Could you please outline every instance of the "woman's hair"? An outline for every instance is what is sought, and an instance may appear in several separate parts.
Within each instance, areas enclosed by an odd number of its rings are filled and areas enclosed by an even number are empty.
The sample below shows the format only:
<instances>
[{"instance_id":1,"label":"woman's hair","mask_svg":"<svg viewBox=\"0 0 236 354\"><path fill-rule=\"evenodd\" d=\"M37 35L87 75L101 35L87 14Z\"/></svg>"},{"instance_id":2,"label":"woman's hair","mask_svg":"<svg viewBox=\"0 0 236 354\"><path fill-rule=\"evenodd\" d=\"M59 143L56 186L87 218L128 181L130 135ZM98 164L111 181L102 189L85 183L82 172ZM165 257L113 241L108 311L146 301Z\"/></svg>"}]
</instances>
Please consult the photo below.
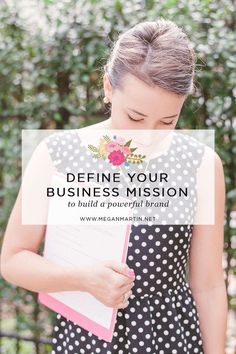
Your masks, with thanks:
<instances>
[{"instance_id":1,"label":"woman's hair","mask_svg":"<svg viewBox=\"0 0 236 354\"><path fill-rule=\"evenodd\" d=\"M122 88L122 78L128 73L132 74L146 83L151 86L158 86L179 95L188 95L194 93L194 76L196 57L187 36L180 27L170 20L160 18L156 21L145 21L137 24L123 33L119 35L117 40L113 45L111 53L104 67L104 71L108 74L113 89Z\"/></svg>"}]
</instances>

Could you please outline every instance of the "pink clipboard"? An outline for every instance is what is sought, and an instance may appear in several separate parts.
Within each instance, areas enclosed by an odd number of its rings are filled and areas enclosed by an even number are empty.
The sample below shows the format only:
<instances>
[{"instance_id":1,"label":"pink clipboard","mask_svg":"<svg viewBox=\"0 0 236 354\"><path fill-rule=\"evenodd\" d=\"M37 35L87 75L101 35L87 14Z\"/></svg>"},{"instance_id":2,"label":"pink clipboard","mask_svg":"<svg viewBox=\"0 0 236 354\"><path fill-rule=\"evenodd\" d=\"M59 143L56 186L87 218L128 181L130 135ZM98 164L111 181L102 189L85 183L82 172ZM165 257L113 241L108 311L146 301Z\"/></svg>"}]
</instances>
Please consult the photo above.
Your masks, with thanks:
<instances>
[{"instance_id":1,"label":"pink clipboard","mask_svg":"<svg viewBox=\"0 0 236 354\"><path fill-rule=\"evenodd\" d=\"M112 341L115 325L117 313L118 309L113 308L109 308L111 321L110 321L109 326L105 326L94 320L85 315L79 311L76 310L72 307L56 298L53 293L39 292L38 297L38 302L44 305L50 309L60 314L69 320L80 326L86 330L91 332L99 338L104 340L108 342ZM123 236L123 244L120 261L125 263L127 258L128 247L131 230L132 223L128 223L130 224L125 225L125 232ZM131 208L129 215L133 214ZM45 248L43 251L43 256L45 256ZM46 235L47 238L47 232Z\"/></svg>"}]
</instances>

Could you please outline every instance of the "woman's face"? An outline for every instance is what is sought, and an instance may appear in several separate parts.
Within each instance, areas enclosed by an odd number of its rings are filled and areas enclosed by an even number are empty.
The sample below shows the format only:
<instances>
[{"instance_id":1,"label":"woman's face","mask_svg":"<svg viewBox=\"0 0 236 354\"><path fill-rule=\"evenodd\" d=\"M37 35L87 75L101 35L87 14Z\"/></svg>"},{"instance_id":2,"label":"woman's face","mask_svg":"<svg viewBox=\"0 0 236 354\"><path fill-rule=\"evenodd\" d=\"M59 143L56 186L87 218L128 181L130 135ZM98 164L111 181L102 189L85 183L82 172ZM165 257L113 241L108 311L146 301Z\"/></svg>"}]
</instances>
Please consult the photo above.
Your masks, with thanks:
<instances>
[{"instance_id":1,"label":"woman's face","mask_svg":"<svg viewBox=\"0 0 236 354\"><path fill-rule=\"evenodd\" d=\"M105 73L104 78L104 92L111 103L111 117L107 120L108 126L112 129L174 129L176 125L184 102L187 96L178 96L157 86L151 87L131 74L127 74L124 78L122 91L117 89L113 91L108 77Z\"/></svg>"}]
</instances>

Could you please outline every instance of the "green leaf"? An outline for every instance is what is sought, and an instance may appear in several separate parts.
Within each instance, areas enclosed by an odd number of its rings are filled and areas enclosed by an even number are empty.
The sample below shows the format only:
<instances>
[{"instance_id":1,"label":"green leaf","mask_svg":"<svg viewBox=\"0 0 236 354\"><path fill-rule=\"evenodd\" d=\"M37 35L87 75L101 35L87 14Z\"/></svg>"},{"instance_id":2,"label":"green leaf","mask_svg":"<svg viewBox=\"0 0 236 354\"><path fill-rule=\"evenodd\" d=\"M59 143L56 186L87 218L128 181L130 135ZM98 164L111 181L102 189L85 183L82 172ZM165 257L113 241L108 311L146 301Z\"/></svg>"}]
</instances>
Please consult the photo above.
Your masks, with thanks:
<instances>
[{"instance_id":1,"label":"green leaf","mask_svg":"<svg viewBox=\"0 0 236 354\"><path fill-rule=\"evenodd\" d=\"M100 154L96 154L92 156L95 158L100 158L102 156Z\"/></svg>"},{"instance_id":2,"label":"green leaf","mask_svg":"<svg viewBox=\"0 0 236 354\"><path fill-rule=\"evenodd\" d=\"M127 142L126 143L124 146L130 146L132 139L131 139Z\"/></svg>"},{"instance_id":3,"label":"green leaf","mask_svg":"<svg viewBox=\"0 0 236 354\"><path fill-rule=\"evenodd\" d=\"M98 148L90 144L89 143L88 147L91 151L96 152L100 151L99 150Z\"/></svg>"},{"instance_id":4,"label":"green leaf","mask_svg":"<svg viewBox=\"0 0 236 354\"><path fill-rule=\"evenodd\" d=\"M54 115L54 117L55 121L60 122L62 119L61 114L59 112L55 112Z\"/></svg>"},{"instance_id":5,"label":"green leaf","mask_svg":"<svg viewBox=\"0 0 236 354\"><path fill-rule=\"evenodd\" d=\"M232 189L234 190L230 190L227 194L227 198L232 199L236 199L236 189Z\"/></svg>"},{"instance_id":6,"label":"green leaf","mask_svg":"<svg viewBox=\"0 0 236 354\"><path fill-rule=\"evenodd\" d=\"M111 140L109 136L108 135L104 135L103 137L105 141L110 142Z\"/></svg>"},{"instance_id":7,"label":"green leaf","mask_svg":"<svg viewBox=\"0 0 236 354\"><path fill-rule=\"evenodd\" d=\"M143 162L143 161L146 156L144 155L138 154L140 155L134 154L132 154L128 156L127 157L126 161L130 163L134 163L134 164Z\"/></svg>"}]
</instances>

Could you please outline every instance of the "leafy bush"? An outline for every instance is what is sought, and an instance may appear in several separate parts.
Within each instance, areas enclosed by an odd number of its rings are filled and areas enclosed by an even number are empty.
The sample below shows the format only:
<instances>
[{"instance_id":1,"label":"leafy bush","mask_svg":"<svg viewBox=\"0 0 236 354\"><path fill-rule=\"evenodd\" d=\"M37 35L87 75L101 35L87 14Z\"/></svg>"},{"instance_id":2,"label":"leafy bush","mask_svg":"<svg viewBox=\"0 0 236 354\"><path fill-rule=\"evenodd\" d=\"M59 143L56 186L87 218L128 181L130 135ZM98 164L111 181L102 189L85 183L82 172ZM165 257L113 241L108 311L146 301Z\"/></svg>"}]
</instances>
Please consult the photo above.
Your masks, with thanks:
<instances>
[{"instance_id":1,"label":"leafy bush","mask_svg":"<svg viewBox=\"0 0 236 354\"><path fill-rule=\"evenodd\" d=\"M225 274L227 285L229 277L236 273L235 262L236 255L235 244L236 232L235 223L232 219L232 213L235 209L236 191L235 175L236 165L235 155L236 149L236 123L235 119L236 109L236 59L235 52L236 34L235 30L236 20L233 2L228 0L200 1L169 0L164 2L133 0L98 1L94 0L66 1L57 2L43 0L41 4L41 18L43 25L30 27L27 21L21 18L21 11L0 3L0 125L2 133L0 139L0 201L1 205L0 224L3 233L20 184L21 176L21 129L52 129L73 128L91 124L104 119L109 113L102 102L103 94L102 79L103 67L113 42L119 33L144 20L155 20L160 16L171 19L184 28L191 40L198 57L196 80L196 94L188 98L182 111L178 127L187 129L204 128L215 129L216 137L216 150L221 157L224 165L227 191L225 234L225 245L226 261ZM32 328L35 336L44 333L44 322L39 320L39 309L34 296L31 320L17 310L19 332L25 328ZM19 290L1 280L2 296L20 308L27 305L29 292L23 289ZM229 293L229 307L235 307L235 303ZM53 314L48 310L49 319L53 320ZM46 308L41 308L42 312L47 313Z\"/></svg>"}]
</instances>

